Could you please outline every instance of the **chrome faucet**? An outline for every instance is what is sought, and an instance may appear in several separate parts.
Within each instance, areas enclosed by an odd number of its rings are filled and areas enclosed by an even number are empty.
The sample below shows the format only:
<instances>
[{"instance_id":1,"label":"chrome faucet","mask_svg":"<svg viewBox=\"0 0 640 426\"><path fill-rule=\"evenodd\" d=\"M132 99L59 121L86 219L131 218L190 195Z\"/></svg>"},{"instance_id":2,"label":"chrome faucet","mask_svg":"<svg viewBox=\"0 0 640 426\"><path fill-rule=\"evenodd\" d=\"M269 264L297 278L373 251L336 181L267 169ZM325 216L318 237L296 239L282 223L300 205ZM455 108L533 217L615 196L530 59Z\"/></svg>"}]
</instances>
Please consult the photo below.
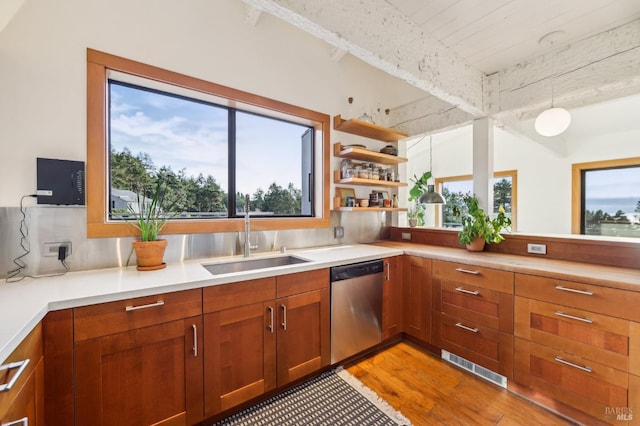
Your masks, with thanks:
<instances>
[{"instance_id":1,"label":"chrome faucet","mask_svg":"<svg viewBox=\"0 0 640 426\"><path fill-rule=\"evenodd\" d=\"M244 245L244 257L250 257L251 249L256 249L259 247L256 245L251 247L250 240L250 205L249 207L250 200L250 196L246 194L245 199L245 222Z\"/></svg>"}]
</instances>

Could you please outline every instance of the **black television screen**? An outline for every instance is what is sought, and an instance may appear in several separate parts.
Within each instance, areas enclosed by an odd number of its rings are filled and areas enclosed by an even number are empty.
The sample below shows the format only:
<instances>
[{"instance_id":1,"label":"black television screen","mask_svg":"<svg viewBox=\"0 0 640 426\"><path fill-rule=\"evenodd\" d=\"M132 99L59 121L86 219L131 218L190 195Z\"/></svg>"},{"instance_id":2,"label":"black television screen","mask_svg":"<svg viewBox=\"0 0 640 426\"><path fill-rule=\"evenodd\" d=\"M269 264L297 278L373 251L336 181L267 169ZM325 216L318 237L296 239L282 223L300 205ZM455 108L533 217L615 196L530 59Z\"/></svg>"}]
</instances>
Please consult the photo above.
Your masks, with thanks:
<instances>
[{"instance_id":1,"label":"black television screen","mask_svg":"<svg viewBox=\"0 0 640 426\"><path fill-rule=\"evenodd\" d=\"M37 204L62 205L85 205L85 177L84 162L78 161L64 160L41 158L37 158L37 187L38 191ZM42 195L44 191L50 191L50 195Z\"/></svg>"}]
</instances>

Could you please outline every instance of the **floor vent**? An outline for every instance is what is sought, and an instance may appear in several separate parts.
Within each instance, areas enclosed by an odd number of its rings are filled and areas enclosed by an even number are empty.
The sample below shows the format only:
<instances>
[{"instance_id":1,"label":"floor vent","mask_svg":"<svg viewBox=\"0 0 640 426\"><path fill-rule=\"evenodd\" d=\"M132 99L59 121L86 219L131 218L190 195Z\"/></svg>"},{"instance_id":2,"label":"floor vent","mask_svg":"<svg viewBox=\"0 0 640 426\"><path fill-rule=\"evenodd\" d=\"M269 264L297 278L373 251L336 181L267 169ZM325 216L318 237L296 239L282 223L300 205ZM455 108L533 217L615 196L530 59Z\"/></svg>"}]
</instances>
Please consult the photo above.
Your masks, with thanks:
<instances>
[{"instance_id":1,"label":"floor vent","mask_svg":"<svg viewBox=\"0 0 640 426\"><path fill-rule=\"evenodd\" d=\"M442 350L442 359L452 363L468 371L493 383L504 388L507 388L507 379L506 377L492 371L445 350Z\"/></svg>"}]
</instances>

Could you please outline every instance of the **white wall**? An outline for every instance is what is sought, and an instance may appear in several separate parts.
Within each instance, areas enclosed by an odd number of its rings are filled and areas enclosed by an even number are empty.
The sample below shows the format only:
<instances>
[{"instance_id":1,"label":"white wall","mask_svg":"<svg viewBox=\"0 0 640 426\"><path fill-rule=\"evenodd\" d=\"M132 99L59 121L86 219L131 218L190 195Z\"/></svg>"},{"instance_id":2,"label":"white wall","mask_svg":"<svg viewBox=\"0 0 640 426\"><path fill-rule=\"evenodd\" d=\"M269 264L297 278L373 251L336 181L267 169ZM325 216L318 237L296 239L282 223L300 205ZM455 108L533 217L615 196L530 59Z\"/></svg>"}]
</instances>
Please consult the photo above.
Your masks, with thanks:
<instances>
[{"instance_id":1,"label":"white wall","mask_svg":"<svg viewBox=\"0 0 640 426\"><path fill-rule=\"evenodd\" d=\"M347 55L337 63L329 58L332 47L264 13L254 27L245 22L245 4L239 0L138 0L134 1L122 0L29 0L0 34L0 142L2 149L0 160L0 206L18 206L21 195L35 192L35 157L45 157L85 161L86 154L86 47L129 58L332 115L346 112L347 97L352 96L356 99L354 114L360 115L363 107L393 107L424 96L419 91ZM341 134L332 138L351 139Z\"/></svg>"},{"instance_id":2,"label":"white wall","mask_svg":"<svg viewBox=\"0 0 640 426\"><path fill-rule=\"evenodd\" d=\"M637 129L617 132L609 131L605 134L589 135L575 129L562 140L542 144L496 128L494 135L494 167L495 171L517 170L518 187L517 192L517 231L522 233L571 234L571 164L586 162L634 157L640 157L640 122ZM451 131L433 135L433 173L435 177L443 177L472 174L472 131L470 125ZM409 173L419 175L429 169L429 137L410 150ZM433 224L433 217L429 218L428 226Z\"/></svg>"}]
</instances>

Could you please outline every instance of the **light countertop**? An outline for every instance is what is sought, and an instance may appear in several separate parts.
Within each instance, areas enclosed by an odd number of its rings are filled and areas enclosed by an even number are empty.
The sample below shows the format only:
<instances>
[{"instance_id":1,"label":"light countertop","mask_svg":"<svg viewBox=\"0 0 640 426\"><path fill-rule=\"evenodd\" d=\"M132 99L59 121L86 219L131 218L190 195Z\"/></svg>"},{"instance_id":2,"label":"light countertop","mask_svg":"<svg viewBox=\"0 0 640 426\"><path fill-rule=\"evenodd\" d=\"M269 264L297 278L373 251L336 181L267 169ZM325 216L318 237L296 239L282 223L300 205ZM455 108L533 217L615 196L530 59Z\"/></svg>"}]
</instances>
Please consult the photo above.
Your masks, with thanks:
<instances>
[{"instance_id":1,"label":"light countertop","mask_svg":"<svg viewBox=\"0 0 640 426\"><path fill-rule=\"evenodd\" d=\"M305 263L248 271L216 275L209 273L201 264L221 263L244 259L240 256L203 259L168 264L163 270L139 272L133 265L127 268L113 268L87 271L71 272L61 276L35 279L27 278L19 282L11 283L0 281L0 365L48 312L58 310L137 297L197 288L271 276L300 272L404 254L401 248L357 244L287 251L286 255L291 255L309 260ZM252 259L283 255L279 253L253 254Z\"/></svg>"}]
</instances>

